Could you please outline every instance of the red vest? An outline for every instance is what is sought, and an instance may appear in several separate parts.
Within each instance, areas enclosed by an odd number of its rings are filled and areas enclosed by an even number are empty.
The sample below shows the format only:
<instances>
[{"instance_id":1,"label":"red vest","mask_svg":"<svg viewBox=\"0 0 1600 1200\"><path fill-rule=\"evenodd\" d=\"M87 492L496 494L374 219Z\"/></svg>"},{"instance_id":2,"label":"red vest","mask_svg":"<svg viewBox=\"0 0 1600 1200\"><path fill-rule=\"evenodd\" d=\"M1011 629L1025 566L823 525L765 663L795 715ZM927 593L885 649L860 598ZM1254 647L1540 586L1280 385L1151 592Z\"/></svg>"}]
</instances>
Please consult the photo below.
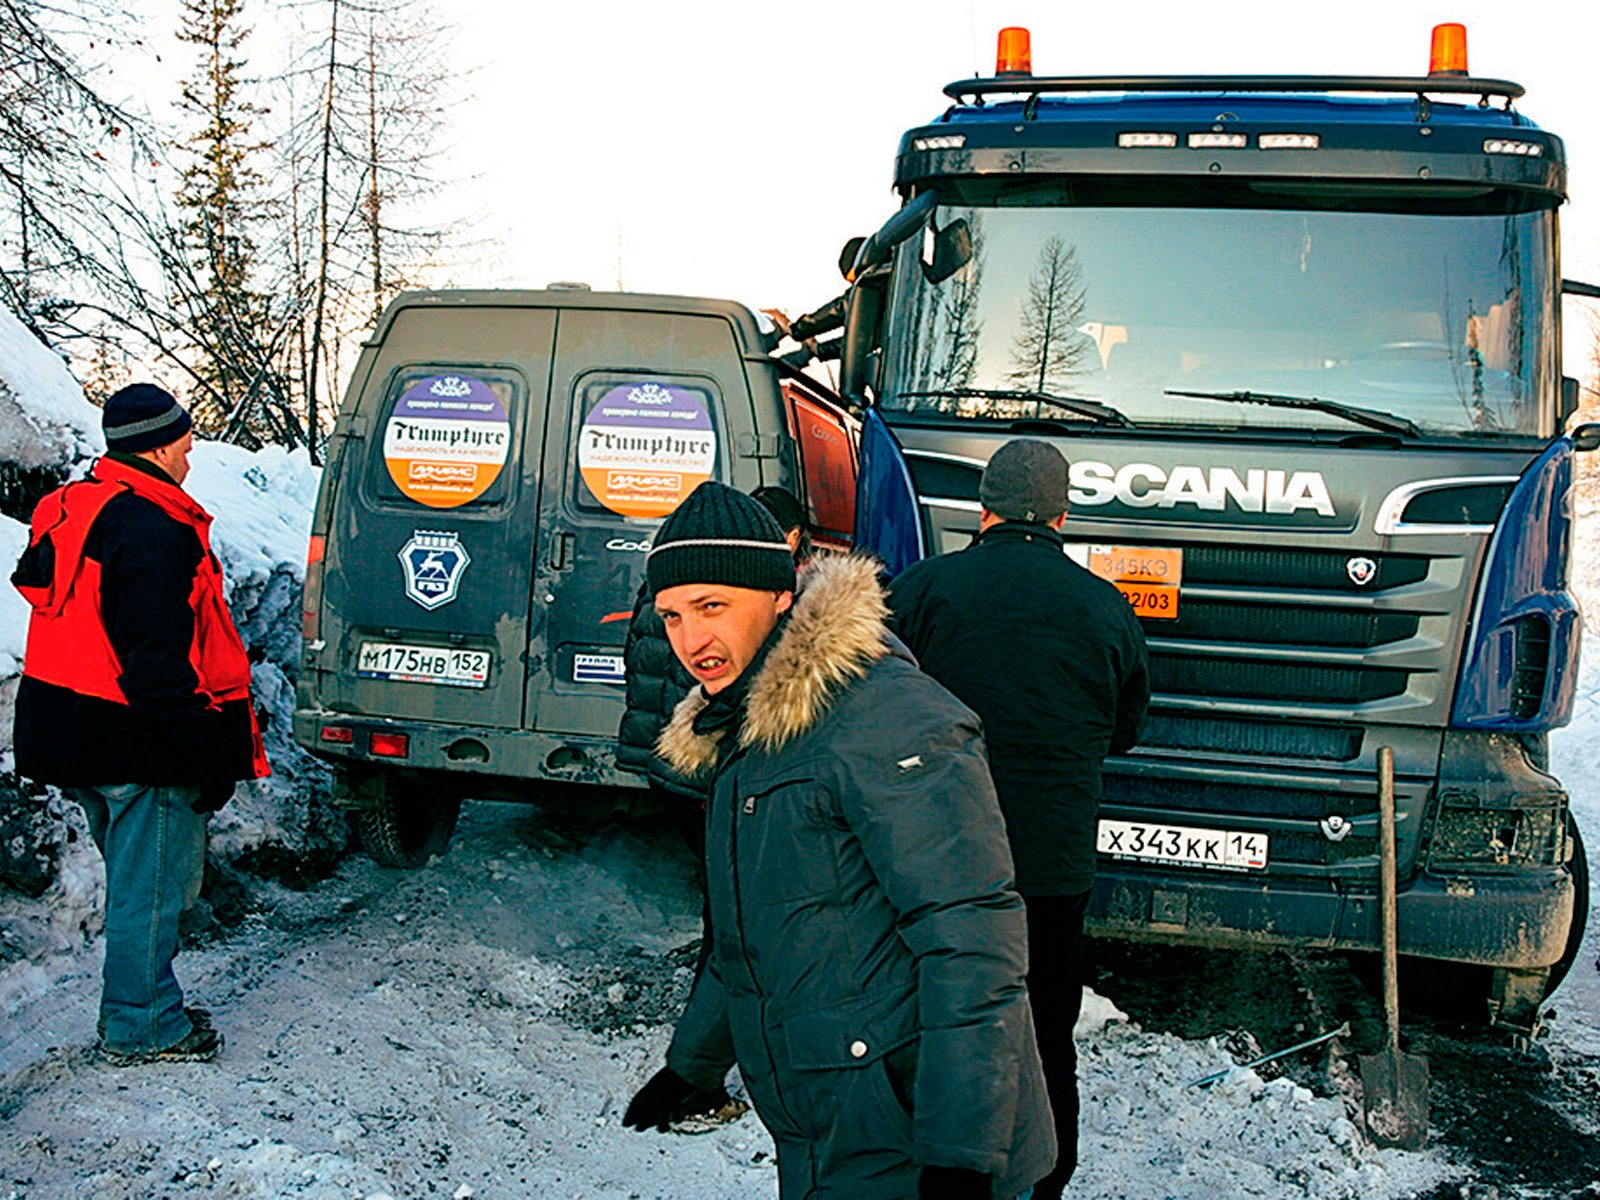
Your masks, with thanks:
<instances>
[{"instance_id":1,"label":"red vest","mask_svg":"<svg viewBox=\"0 0 1600 1200\"><path fill-rule=\"evenodd\" d=\"M97 461L87 479L60 487L38 503L33 515L29 544L35 545L48 534L55 554L51 582L41 587L18 586L32 607L23 674L79 694L125 705L129 703L119 683L123 668L105 630L101 606L101 565L83 554L86 540L102 509L114 498L127 490L157 505L169 518L194 530L202 551L187 602L194 613L194 635L187 656L197 678L197 692L213 710L230 701L243 700L250 713L256 778L270 773L250 698L251 666L226 604L223 577L208 540L212 517L180 487L105 457Z\"/></svg>"}]
</instances>

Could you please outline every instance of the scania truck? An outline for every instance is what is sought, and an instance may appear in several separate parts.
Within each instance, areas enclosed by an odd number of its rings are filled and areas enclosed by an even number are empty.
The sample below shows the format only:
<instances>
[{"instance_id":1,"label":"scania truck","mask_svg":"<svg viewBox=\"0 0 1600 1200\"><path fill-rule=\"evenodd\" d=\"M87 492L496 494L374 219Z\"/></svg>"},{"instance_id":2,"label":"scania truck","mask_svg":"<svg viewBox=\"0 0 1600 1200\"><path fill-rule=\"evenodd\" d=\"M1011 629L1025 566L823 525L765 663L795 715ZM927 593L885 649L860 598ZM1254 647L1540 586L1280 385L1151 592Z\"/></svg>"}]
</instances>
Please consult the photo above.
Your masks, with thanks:
<instances>
[{"instance_id":1,"label":"scania truck","mask_svg":"<svg viewBox=\"0 0 1600 1200\"><path fill-rule=\"evenodd\" d=\"M964 547L979 525L978 475L995 447L1020 434L1052 439L1071 461L1070 552L1121 588L1139 613L1150 645L1155 696L1142 745L1107 764L1091 930L1178 942L1376 949L1379 945L1378 749L1395 753L1402 953L1484 966L1493 1019L1525 1030L1575 955L1588 908L1587 864L1565 791L1548 769L1547 733L1569 720L1581 623L1568 583L1573 455L1600 442L1594 425L1565 434L1578 386L1562 376L1557 220L1567 184L1562 142L1518 111L1519 85L1466 74L1464 30L1441 26L1427 77L1050 77L1031 74L1024 30L1003 32L997 74L948 85L949 108L902 137L894 173L903 208L858 253L848 297L841 372L844 393L867 408L856 541L912 557ZM871 439L886 426L902 453L913 527L895 529L893 479Z\"/></svg>"}]
</instances>

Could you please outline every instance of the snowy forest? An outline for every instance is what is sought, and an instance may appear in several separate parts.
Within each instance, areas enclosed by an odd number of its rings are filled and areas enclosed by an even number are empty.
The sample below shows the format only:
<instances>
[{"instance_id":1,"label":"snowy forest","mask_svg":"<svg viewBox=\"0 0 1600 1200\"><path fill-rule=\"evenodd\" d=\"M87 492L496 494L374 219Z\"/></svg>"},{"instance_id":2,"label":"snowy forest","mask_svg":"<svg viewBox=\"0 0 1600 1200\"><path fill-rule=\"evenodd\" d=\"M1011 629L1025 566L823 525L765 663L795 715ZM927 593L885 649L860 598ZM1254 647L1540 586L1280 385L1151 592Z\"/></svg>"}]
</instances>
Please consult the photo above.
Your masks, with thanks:
<instances>
[{"instance_id":1,"label":"snowy forest","mask_svg":"<svg viewBox=\"0 0 1600 1200\"><path fill-rule=\"evenodd\" d=\"M135 373L167 379L193 411L199 434L246 446L306 447L315 463L337 402L340 362L387 302L450 247L412 202L434 187L446 95L442 57L448 43L435 8L415 0L245 6L240 0L182 0L176 33L184 61L155 63L140 16L106 0L3 0L0 7L0 301L44 343L72 360L91 400L101 399ZM106 89L128 81L107 65L140 61L181 81L168 116L138 110Z\"/></svg>"}]
</instances>

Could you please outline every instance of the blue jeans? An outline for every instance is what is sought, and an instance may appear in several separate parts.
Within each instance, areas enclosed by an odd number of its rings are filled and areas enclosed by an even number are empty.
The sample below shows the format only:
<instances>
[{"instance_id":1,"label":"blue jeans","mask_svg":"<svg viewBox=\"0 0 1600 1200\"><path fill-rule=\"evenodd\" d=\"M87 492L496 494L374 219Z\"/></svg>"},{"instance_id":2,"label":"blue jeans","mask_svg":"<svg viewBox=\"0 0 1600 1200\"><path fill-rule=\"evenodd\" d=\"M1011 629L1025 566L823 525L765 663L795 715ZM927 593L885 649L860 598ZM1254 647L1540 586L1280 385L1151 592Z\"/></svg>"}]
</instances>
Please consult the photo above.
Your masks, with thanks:
<instances>
[{"instance_id":1,"label":"blue jeans","mask_svg":"<svg viewBox=\"0 0 1600 1200\"><path fill-rule=\"evenodd\" d=\"M100 1015L103 1045L120 1053L164 1049L182 1040L193 1029L171 964L177 951L179 915L198 897L203 873L207 817L191 808L200 795L198 787L121 784L65 789L84 809L92 836L106 863L105 957Z\"/></svg>"}]
</instances>

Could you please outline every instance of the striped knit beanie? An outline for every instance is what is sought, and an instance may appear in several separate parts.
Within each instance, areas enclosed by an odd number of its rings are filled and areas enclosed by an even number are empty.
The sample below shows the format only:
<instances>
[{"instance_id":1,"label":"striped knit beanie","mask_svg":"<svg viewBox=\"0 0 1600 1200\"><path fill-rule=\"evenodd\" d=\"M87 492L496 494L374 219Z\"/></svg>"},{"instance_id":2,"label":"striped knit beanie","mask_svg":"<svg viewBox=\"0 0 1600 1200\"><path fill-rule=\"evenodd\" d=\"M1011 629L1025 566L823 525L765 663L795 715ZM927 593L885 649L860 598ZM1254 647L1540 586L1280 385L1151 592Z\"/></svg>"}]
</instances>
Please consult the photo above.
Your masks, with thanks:
<instances>
[{"instance_id":1,"label":"striped knit beanie","mask_svg":"<svg viewBox=\"0 0 1600 1200\"><path fill-rule=\"evenodd\" d=\"M102 425L108 449L130 454L160 448L178 440L191 429L191 418L170 393L153 384L139 383L122 388L107 399L103 412Z\"/></svg>"},{"instance_id":2,"label":"striped knit beanie","mask_svg":"<svg viewBox=\"0 0 1600 1200\"><path fill-rule=\"evenodd\" d=\"M647 559L647 577L652 594L682 584L716 584L770 591L792 591L797 584L793 557L775 518L756 499L725 485L712 481L700 484L661 525Z\"/></svg>"}]
</instances>

